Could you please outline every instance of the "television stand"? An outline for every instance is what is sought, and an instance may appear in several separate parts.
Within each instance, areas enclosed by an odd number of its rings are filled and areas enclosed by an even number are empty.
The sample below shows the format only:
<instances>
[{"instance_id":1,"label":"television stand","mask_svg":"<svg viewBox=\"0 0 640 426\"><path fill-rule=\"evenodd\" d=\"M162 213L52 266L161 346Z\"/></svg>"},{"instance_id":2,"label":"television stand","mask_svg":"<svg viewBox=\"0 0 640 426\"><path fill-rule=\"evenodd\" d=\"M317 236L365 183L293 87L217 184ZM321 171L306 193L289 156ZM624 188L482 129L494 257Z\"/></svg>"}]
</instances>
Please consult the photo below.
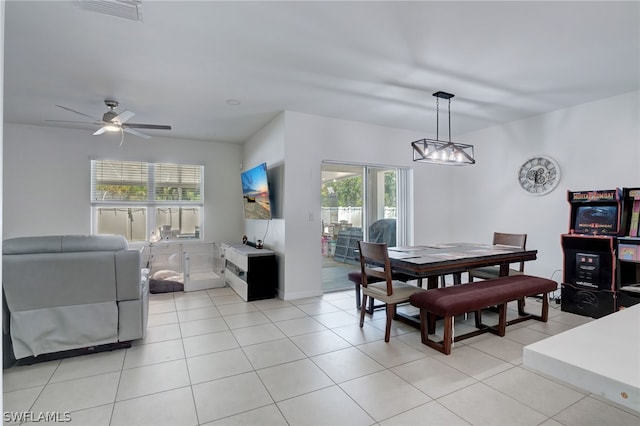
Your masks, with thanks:
<instances>
[{"instance_id":1,"label":"television stand","mask_svg":"<svg viewBox=\"0 0 640 426\"><path fill-rule=\"evenodd\" d=\"M278 275L275 252L267 249L259 249L246 245L230 245L225 247L225 282L245 301L250 301L273 298L276 294L278 283Z\"/></svg>"}]
</instances>

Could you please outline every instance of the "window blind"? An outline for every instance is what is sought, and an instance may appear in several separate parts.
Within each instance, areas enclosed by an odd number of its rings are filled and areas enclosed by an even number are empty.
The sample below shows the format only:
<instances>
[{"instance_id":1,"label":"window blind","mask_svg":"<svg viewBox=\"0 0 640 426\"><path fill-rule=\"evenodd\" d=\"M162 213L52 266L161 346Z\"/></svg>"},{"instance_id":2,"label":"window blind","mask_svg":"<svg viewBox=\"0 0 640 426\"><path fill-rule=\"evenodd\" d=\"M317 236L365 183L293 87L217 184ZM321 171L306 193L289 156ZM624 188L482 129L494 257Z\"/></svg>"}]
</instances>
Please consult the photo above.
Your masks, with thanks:
<instances>
[{"instance_id":1,"label":"window blind","mask_svg":"<svg viewBox=\"0 0 640 426\"><path fill-rule=\"evenodd\" d=\"M154 171L155 197L156 201L171 201L200 202L202 197L202 166L177 164L160 163L155 165Z\"/></svg>"},{"instance_id":2,"label":"window blind","mask_svg":"<svg viewBox=\"0 0 640 426\"><path fill-rule=\"evenodd\" d=\"M154 203L154 201L163 202L167 201L179 204L203 204L203 166L199 165L174 164L170 163L153 163L107 160L91 160L91 199L93 203L108 202Z\"/></svg>"},{"instance_id":3,"label":"window blind","mask_svg":"<svg viewBox=\"0 0 640 426\"><path fill-rule=\"evenodd\" d=\"M92 189L91 196L92 201L146 201L149 195L148 188L148 164L140 162L112 161L92 161Z\"/></svg>"}]
</instances>

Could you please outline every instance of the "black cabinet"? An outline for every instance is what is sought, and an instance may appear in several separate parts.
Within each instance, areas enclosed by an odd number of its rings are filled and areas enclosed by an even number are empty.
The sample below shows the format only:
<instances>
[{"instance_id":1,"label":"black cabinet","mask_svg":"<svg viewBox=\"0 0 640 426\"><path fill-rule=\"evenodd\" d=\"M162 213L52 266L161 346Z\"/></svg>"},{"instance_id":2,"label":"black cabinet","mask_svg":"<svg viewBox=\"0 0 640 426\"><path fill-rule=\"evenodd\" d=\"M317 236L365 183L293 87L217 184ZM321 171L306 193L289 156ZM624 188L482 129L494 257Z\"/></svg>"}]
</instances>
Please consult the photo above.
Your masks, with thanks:
<instances>
[{"instance_id":1,"label":"black cabinet","mask_svg":"<svg viewBox=\"0 0 640 426\"><path fill-rule=\"evenodd\" d=\"M275 297L278 285L278 273L275 252L265 249L258 249L245 245L234 245L225 247L225 281L243 300L248 301L266 299Z\"/></svg>"},{"instance_id":2,"label":"black cabinet","mask_svg":"<svg viewBox=\"0 0 640 426\"><path fill-rule=\"evenodd\" d=\"M612 236L603 236L576 234L568 234L561 237L564 258L563 273L563 280L561 290L561 307L562 311L598 318L614 312L616 308L616 251L616 238Z\"/></svg>"},{"instance_id":3,"label":"black cabinet","mask_svg":"<svg viewBox=\"0 0 640 426\"><path fill-rule=\"evenodd\" d=\"M616 308L616 293L609 290L600 290L580 285L574 285L566 283L562 283L561 288L561 309L562 311L595 318L600 318L614 312Z\"/></svg>"}]
</instances>

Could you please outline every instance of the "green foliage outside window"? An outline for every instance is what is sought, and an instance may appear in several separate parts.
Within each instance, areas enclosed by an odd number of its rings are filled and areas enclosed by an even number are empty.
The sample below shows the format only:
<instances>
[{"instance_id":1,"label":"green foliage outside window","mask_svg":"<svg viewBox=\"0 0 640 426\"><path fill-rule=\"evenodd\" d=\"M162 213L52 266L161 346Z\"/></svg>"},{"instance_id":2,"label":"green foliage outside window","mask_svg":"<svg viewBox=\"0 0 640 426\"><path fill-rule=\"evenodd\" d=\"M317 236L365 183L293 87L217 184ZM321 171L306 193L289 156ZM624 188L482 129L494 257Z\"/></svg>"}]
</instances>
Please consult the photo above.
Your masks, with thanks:
<instances>
[{"instance_id":1,"label":"green foliage outside window","mask_svg":"<svg viewBox=\"0 0 640 426\"><path fill-rule=\"evenodd\" d=\"M362 193L362 176L355 176L349 178L338 180L334 182L330 182L323 184L321 188L322 202L322 207L361 207L363 198Z\"/></svg>"},{"instance_id":2,"label":"green foliage outside window","mask_svg":"<svg viewBox=\"0 0 640 426\"><path fill-rule=\"evenodd\" d=\"M156 200L163 201L171 201L175 200L186 201L201 201L199 189L188 188L170 187L167 186L156 189Z\"/></svg>"},{"instance_id":3,"label":"green foliage outside window","mask_svg":"<svg viewBox=\"0 0 640 426\"><path fill-rule=\"evenodd\" d=\"M110 200L133 201L147 200L147 186L119 185L98 184L96 187L97 198L100 200Z\"/></svg>"},{"instance_id":4,"label":"green foliage outside window","mask_svg":"<svg viewBox=\"0 0 640 426\"><path fill-rule=\"evenodd\" d=\"M321 186L322 207L361 207L363 198L362 191L363 187L362 176L359 175L326 183ZM392 171L384 172L384 201L386 207L396 207L396 173Z\"/></svg>"},{"instance_id":5,"label":"green foliage outside window","mask_svg":"<svg viewBox=\"0 0 640 426\"><path fill-rule=\"evenodd\" d=\"M385 190L384 188L385 207L396 207L396 172L386 172L384 175L384 180Z\"/></svg>"},{"instance_id":6,"label":"green foliage outside window","mask_svg":"<svg viewBox=\"0 0 640 426\"><path fill-rule=\"evenodd\" d=\"M148 191L146 186L137 185L118 185L98 184L96 187L96 198L100 201L118 200L119 201L144 201L148 200ZM199 189L172 187L163 187L156 190L156 200L163 201L201 201Z\"/></svg>"}]
</instances>

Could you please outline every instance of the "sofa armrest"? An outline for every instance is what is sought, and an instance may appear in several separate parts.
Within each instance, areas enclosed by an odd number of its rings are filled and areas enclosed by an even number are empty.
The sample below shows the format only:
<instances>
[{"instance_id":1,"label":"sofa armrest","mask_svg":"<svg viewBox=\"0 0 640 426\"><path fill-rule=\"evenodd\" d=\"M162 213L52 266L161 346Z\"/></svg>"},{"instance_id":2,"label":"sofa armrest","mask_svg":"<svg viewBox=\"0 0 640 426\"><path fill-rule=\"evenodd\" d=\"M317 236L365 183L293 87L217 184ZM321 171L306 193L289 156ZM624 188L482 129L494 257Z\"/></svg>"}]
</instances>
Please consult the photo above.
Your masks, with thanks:
<instances>
[{"instance_id":1,"label":"sofa armrest","mask_svg":"<svg viewBox=\"0 0 640 426\"><path fill-rule=\"evenodd\" d=\"M117 301L140 299L142 295L141 277L141 254L139 250L120 250L115 252L116 270L116 281Z\"/></svg>"}]
</instances>

